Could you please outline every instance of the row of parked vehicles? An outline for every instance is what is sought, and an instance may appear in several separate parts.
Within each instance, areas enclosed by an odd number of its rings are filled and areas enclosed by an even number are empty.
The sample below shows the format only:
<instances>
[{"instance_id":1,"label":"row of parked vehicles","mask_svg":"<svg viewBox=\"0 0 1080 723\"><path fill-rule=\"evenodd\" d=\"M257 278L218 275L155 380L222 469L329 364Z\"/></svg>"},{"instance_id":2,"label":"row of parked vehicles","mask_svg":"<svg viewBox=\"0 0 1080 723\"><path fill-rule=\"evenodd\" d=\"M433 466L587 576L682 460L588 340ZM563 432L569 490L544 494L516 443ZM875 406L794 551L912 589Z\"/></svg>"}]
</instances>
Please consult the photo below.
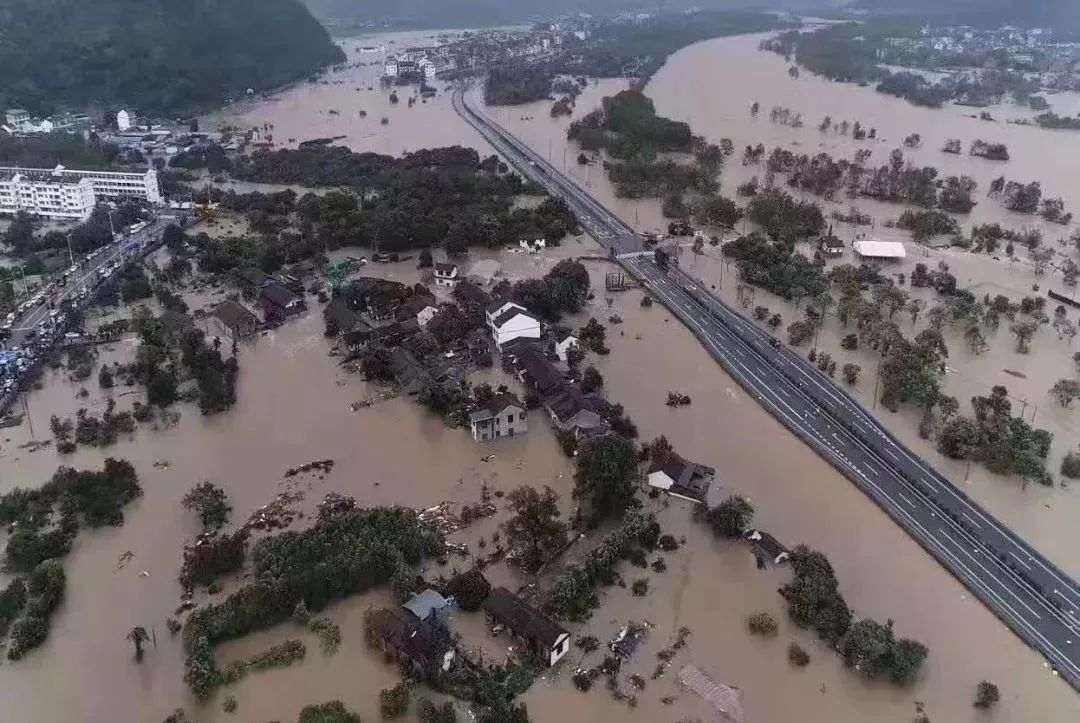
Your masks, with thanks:
<instances>
[{"instance_id":1,"label":"row of parked vehicles","mask_svg":"<svg viewBox=\"0 0 1080 723\"><path fill-rule=\"evenodd\" d=\"M33 373L39 362L57 343L77 341L83 338L79 332L69 330L72 313L86 304L95 289L118 273L124 261L116 257L109 263L101 264L95 273L80 277L78 271L104 255L113 254L119 244L124 243L135 252L141 252L149 240L145 238L133 243L131 239L119 238L112 243L89 252L79 263L67 268L57 280L45 286L7 315L0 327L0 409L18 388L25 375ZM6 346L15 330L22 332L19 345ZM49 310L36 321L33 312L44 306ZM68 285L77 281L78 286L69 290Z\"/></svg>"}]
</instances>

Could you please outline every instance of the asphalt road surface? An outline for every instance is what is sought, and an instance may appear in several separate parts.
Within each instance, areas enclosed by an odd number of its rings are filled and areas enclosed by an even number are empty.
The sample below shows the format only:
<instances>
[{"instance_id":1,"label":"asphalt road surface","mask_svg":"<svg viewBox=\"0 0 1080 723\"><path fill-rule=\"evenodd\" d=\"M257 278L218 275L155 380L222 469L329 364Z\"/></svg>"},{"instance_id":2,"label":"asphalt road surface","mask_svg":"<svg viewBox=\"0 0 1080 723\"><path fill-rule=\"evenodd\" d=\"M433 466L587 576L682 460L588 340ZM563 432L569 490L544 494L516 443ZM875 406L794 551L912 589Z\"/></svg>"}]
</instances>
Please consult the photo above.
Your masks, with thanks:
<instances>
[{"instance_id":1,"label":"asphalt road surface","mask_svg":"<svg viewBox=\"0 0 1080 723\"><path fill-rule=\"evenodd\" d=\"M59 290L52 308L59 308L62 302L75 296L84 286L92 291L102 279L98 271L119 261L141 255L144 249L150 247L155 238L159 237L164 226L168 223L176 221L171 217L160 217L151 222L147 227L135 234L123 238L119 243L108 246L106 251L90 261L82 261L65 286ZM50 306L46 300L42 303L30 310L16 320L9 343L10 347L24 345L28 332L37 328L39 324L49 318Z\"/></svg>"},{"instance_id":2,"label":"asphalt road surface","mask_svg":"<svg viewBox=\"0 0 1080 723\"><path fill-rule=\"evenodd\" d=\"M870 496L890 517L961 581L1026 642L1045 657L1055 673L1080 689L1080 585L1010 530L983 510L943 475L905 448L853 399L807 361L720 301L677 267L660 268L651 252L645 252L639 236L545 159L485 116L475 90L457 89L453 95L454 108L517 170L569 204L583 226L693 332L713 357L774 416Z\"/></svg>"}]
</instances>

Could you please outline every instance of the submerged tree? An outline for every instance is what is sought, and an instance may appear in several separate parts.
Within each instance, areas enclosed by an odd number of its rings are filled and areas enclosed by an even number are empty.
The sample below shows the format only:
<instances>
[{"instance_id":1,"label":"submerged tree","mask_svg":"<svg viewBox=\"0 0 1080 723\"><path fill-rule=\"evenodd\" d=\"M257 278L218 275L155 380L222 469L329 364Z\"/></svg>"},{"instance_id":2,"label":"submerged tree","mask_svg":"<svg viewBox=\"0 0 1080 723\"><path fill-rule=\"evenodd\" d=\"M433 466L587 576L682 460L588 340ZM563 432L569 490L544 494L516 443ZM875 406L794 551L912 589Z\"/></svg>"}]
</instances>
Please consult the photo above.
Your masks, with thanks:
<instances>
[{"instance_id":1,"label":"submerged tree","mask_svg":"<svg viewBox=\"0 0 1080 723\"><path fill-rule=\"evenodd\" d=\"M528 486L521 486L508 494L509 507L513 516L503 524L509 545L524 569L531 573L536 572L552 555L560 550L566 541L566 525L559 519L558 496L551 488L545 486L542 492Z\"/></svg>"},{"instance_id":2,"label":"submerged tree","mask_svg":"<svg viewBox=\"0 0 1080 723\"><path fill-rule=\"evenodd\" d=\"M144 652L142 647L143 643L149 640L149 636L145 628L141 626L135 626L126 634L126 639L133 643L136 661L141 662Z\"/></svg>"}]
</instances>

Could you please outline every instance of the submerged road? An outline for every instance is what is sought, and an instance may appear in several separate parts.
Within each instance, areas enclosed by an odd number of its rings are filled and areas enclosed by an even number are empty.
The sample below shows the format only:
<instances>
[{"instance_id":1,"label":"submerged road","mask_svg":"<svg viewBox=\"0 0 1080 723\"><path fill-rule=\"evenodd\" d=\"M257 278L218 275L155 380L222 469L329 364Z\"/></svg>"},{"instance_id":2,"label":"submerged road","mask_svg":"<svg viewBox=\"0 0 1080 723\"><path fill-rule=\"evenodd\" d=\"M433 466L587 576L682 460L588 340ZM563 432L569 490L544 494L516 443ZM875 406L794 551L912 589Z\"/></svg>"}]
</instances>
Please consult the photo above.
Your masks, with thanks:
<instances>
[{"instance_id":1,"label":"submerged road","mask_svg":"<svg viewBox=\"0 0 1080 723\"><path fill-rule=\"evenodd\" d=\"M849 395L808 362L719 300L677 267L660 268L633 229L626 225L545 159L486 116L470 90L458 88L453 94L454 109L521 173L567 203L585 228L631 273L695 334L712 356L777 419L859 487L1029 645L1044 655L1055 673L1080 689L1080 585L1017 535L986 512L943 475L906 448Z\"/></svg>"}]
</instances>

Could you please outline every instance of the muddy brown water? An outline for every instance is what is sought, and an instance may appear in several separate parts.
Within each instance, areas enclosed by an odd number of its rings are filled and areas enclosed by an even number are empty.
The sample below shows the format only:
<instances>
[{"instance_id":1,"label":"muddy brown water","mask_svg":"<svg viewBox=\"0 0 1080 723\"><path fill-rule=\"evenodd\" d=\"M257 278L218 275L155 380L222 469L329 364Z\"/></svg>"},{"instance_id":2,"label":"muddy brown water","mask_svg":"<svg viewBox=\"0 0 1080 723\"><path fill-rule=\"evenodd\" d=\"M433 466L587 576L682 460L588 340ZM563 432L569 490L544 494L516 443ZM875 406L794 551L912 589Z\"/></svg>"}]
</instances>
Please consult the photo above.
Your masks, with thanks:
<instances>
[{"instance_id":1,"label":"muddy brown water","mask_svg":"<svg viewBox=\"0 0 1080 723\"><path fill-rule=\"evenodd\" d=\"M231 661L293 636L307 641L308 657L300 666L254 674L201 707L184 690L181 646L163 627L179 600L178 572L182 544L198 532L195 520L178 505L190 485L208 478L228 491L238 521L285 489L302 489L307 513L328 489L355 495L362 504L432 505L443 499L472 503L485 483L503 492L520 484L551 485L570 508L571 468L539 414L530 416L530 433L490 448L475 446L463 431L447 429L408 400L398 398L355 413L348 406L373 392L329 358L317 307L304 316L241 347L240 403L228 414L205 419L187 405L176 428L158 432L145 429L105 451L82 449L62 461L51 448L32 453L18 447L32 438L29 423L0 434L0 490L42 483L60 463L98 467L106 454L131 459L140 473L144 495L127 509L124 527L83 533L67 561L68 593L46 645L19 663L0 665L0 694L5 720L159 721L180 705L202 721L289 721L307 703L340 697L367 720L377 720L377 691L397 680L395 671L363 648L362 611L386 600L382 593L354 597L327 610L342 627L344 642L336 656L324 658L312 636L288 624L219 647L219 661ZM625 323L609 327L610 356L588 359L605 374L607 395L625 405L647 439L664 432L681 453L718 469L714 498L736 491L754 501L761 524L789 544L804 542L828 553L856 613L895 620L898 633L925 641L932 652L918 684L906 690L861 680L813 637L788 625L776 589L790 574L784 570L757 571L745 548L716 541L690 522L687 503L652 501L666 530L687 541L679 551L666 554L667 573L624 568L625 581L649 577L651 592L641 599L618 587L608 590L592 620L572 631L606 639L630 618L651 623L650 637L625 670L650 678L659 651L679 625L691 628L690 642L659 681L649 680L634 709L612 700L601 683L586 695L573 688L568 664L540 679L526 696L533 719L541 723L617 716L640 723L708 716L698 700L672 682L680 666L691 663L741 690L748 722L910 721L920 700L933 721L983 721L970 705L976 682L985 678L999 683L1004 699L992 718L1003 721L1077 721L1080 698L852 485L771 418L717 366L688 332L662 308L641 309L639 291L615 295L609 309L601 286L608 264L589 262L598 297L576 323L617 312ZM700 63L703 93L770 62L776 75L750 76L764 106L766 89L780 97L791 87L781 65L750 53L756 38L737 38L699 45L677 54L649 88L664 113L662 81L686 89L686 70ZM319 108L338 108L343 114L307 136L340 134L347 97L381 94L354 90L359 83L297 87L243 112L298 129L319 123ZM448 142L479 143L441 94L435 103L387 111L430 115L425 137L396 117L373 138L355 130L350 145L391 152ZM1067 514L1054 524L1038 507L1031 489L1024 498L998 479L971 485L985 504L983 488L1002 490L998 513L1017 524L1025 520L1069 561ZM50 414L73 415L78 386L54 372L28 401L36 439L47 438ZM567 120L551 121L545 106L507 111L514 131L558 158ZM622 215L648 229L660 223L656 204L615 202L599 171L571 168ZM558 256L590 251L593 245L572 241L542 257L502 254L507 276L541 274ZM500 657L506 641L488 638L478 618L459 613L454 628L490 659ZM747 614L768 609L780 620L781 634L774 640L751 638L744 627ZM143 664L134 664L124 634L135 624L157 632ZM321 457L338 462L325 480L310 474L282 484L285 469ZM404 281L420 279L411 261L364 270ZM788 641L797 639L813 658L807 669L795 670L785 660ZM576 115L586 112L619 83L592 85L578 101ZM499 516L453 536L471 543L494 532ZM694 404L675 411L663 405L668 389L691 395ZM493 582L515 586L525 581L500 564L490 570ZM240 707L234 716L220 711L224 693L235 694ZM1043 494L1055 510L1070 498L1057 489ZM885 99L864 90L864 116ZM127 358L134 346L119 344L103 358ZM93 409L104 404L93 380L89 382ZM136 557L120 570L116 561L129 550ZM116 388L120 409L133 399ZM708 278L708 257L697 271ZM499 381L497 370L481 377ZM580 661L576 648L566 662Z\"/></svg>"}]
</instances>

